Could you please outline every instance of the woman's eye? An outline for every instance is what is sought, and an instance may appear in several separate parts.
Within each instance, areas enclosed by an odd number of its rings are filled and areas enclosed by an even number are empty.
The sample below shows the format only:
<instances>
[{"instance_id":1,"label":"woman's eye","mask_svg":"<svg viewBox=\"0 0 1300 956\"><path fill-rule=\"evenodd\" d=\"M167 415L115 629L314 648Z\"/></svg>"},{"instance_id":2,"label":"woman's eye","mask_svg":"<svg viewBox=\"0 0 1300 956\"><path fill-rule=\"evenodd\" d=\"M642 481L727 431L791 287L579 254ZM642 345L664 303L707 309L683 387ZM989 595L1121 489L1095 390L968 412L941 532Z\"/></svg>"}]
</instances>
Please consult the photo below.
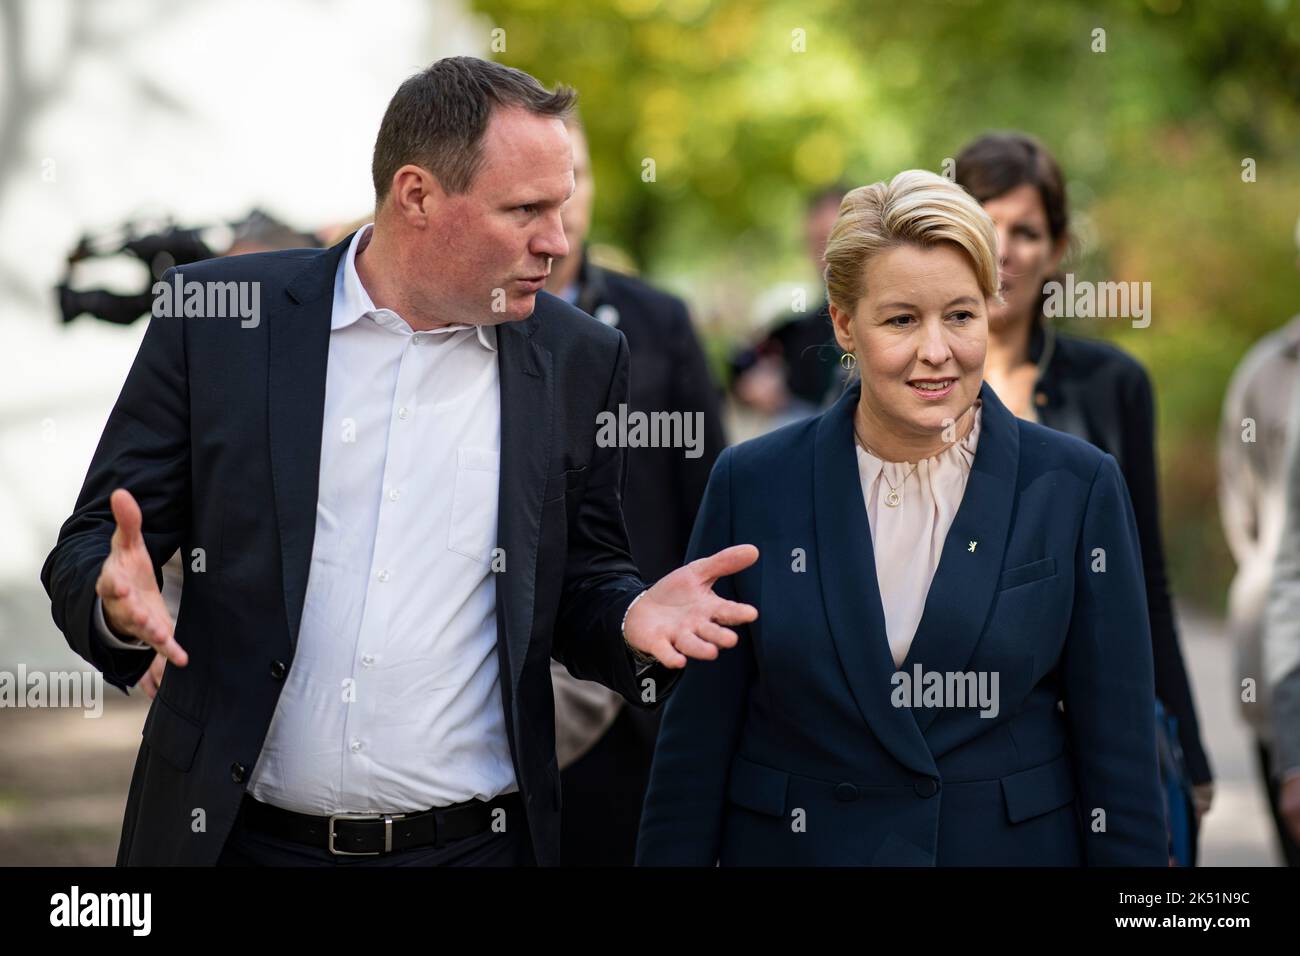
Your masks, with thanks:
<instances>
[{"instance_id":1,"label":"woman's eye","mask_svg":"<svg viewBox=\"0 0 1300 956\"><path fill-rule=\"evenodd\" d=\"M953 314L949 317L960 324L964 324L970 321L974 317L973 314L967 311L960 311Z\"/></svg>"},{"instance_id":2,"label":"woman's eye","mask_svg":"<svg viewBox=\"0 0 1300 956\"><path fill-rule=\"evenodd\" d=\"M886 320L888 324L901 328L911 322L911 316L907 315L899 315Z\"/></svg>"}]
</instances>

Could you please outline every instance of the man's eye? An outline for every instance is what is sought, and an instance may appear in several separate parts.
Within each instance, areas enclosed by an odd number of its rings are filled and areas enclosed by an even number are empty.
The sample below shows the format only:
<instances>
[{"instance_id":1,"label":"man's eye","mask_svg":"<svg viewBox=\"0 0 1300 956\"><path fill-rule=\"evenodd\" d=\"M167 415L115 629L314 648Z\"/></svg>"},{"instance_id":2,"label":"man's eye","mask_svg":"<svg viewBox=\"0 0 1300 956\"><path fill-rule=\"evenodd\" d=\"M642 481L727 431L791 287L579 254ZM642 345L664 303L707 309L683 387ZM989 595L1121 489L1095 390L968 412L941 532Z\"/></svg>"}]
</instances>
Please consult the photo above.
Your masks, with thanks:
<instances>
[{"instance_id":1,"label":"man's eye","mask_svg":"<svg viewBox=\"0 0 1300 956\"><path fill-rule=\"evenodd\" d=\"M530 215L534 213L537 208L537 204L527 204L514 207L518 210Z\"/></svg>"}]
</instances>

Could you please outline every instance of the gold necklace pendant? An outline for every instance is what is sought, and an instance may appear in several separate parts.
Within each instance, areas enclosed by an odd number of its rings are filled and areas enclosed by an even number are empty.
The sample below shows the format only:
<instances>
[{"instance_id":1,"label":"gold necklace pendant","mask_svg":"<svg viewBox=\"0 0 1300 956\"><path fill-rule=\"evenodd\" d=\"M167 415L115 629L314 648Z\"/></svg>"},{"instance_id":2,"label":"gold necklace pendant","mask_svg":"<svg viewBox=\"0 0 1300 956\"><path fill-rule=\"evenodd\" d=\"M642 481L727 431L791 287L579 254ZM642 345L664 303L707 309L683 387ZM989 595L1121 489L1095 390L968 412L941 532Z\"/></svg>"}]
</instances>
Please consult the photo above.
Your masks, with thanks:
<instances>
[{"instance_id":1,"label":"gold necklace pendant","mask_svg":"<svg viewBox=\"0 0 1300 956\"><path fill-rule=\"evenodd\" d=\"M884 469L885 461L881 457L881 469L880 476L890 488L884 499L886 506L896 509L901 503L902 497L898 489L890 483ZM879 458L862 439L857 429L857 424L855 419L854 426L855 439L867 453ZM898 487L902 487L911 476L919 467L919 460L904 478Z\"/></svg>"}]
</instances>

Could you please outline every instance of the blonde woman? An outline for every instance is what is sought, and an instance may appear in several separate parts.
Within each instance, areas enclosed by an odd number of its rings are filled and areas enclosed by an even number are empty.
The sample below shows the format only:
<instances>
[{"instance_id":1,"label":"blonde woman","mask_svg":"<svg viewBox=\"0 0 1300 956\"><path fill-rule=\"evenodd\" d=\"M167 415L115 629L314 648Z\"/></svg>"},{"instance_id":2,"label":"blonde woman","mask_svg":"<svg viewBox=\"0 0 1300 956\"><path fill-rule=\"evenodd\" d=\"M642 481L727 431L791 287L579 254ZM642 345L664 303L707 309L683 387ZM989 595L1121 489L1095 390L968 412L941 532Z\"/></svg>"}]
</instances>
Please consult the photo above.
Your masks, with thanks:
<instances>
[{"instance_id":1,"label":"blonde woman","mask_svg":"<svg viewBox=\"0 0 1300 956\"><path fill-rule=\"evenodd\" d=\"M1014 417L983 381L989 307L998 301L997 237L990 218L962 188L928 172L911 171L847 194L828 243L826 281L836 341L860 375L835 406L821 415L727 450L716 463L692 538L693 558L741 541L759 546L760 562L718 584L718 594L759 607L758 621L738 628L739 643L713 660L691 661L666 709L639 836L638 863L656 865L1166 865L1166 839L1154 741L1152 656L1137 535L1124 481L1113 458L1080 440Z\"/></svg>"}]
</instances>

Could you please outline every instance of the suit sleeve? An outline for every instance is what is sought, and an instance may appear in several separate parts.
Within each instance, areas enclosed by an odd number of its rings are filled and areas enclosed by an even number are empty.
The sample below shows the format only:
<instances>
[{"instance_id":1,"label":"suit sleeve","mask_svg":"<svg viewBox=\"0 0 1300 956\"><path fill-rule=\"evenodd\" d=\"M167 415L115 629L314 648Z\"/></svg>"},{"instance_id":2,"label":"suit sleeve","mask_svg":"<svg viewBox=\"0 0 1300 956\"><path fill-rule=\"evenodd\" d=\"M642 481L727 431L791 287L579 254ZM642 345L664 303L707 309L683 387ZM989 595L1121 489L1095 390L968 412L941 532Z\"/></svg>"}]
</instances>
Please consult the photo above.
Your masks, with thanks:
<instances>
[{"instance_id":1,"label":"suit sleeve","mask_svg":"<svg viewBox=\"0 0 1300 956\"><path fill-rule=\"evenodd\" d=\"M105 680L125 692L137 682L154 659L136 649L114 649L100 638L95 619L95 585L116 527L108 501L115 488L126 488L141 506L143 537L161 587L161 566L181 545L190 521L190 456L189 405L183 319L153 317L104 430L75 505L41 571L41 580L51 600L52 617L73 650L104 674ZM168 270L162 281L171 283L174 270Z\"/></svg>"},{"instance_id":2,"label":"suit sleeve","mask_svg":"<svg viewBox=\"0 0 1300 956\"><path fill-rule=\"evenodd\" d=\"M626 450L620 447L601 448L598 444L593 451L584 495L570 527L564 578L551 655L576 678L595 681L618 693L635 706L655 710L667 696L682 673L656 663L641 671L622 630L624 616L632 601L646 588L632 559L622 510L627 468ZM626 341L620 332L613 371L603 410L616 416L619 403L628 403L630 362Z\"/></svg>"},{"instance_id":3,"label":"suit sleeve","mask_svg":"<svg viewBox=\"0 0 1300 956\"><path fill-rule=\"evenodd\" d=\"M735 627L740 640L734 648L723 650L715 661L691 660L673 696L666 707L657 742L639 834L637 865L711 866L718 860L727 780L743 724L749 689L756 672L750 626ZM730 449L720 456L710 479L690 543L688 558L694 560L735 543L731 520ZM737 600L731 579L718 580L714 590L728 600Z\"/></svg>"},{"instance_id":4,"label":"suit sleeve","mask_svg":"<svg viewBox=\"0 0 1300 956\"><path fill-rule=\"evenodd\" d=\"M1177 718L1179 741L1193 784L1205 783L1213 779L1208 757L1202 743L1193 695L1180 644L1166 570L1159 516L1157 477L1154 397L1149 378L1140 368L1135 368L1126 387L1122 459L1125 463L1124 476L1130 495L1139 538L1151 629L1156 696L1162 701L1167 711Z\"/></svg>"},{"instance_id":5,"label":"suit sleeve","mask_svg":"<svg viewBox=\"0 0 1300 956\"><path fill-rule=\"evenodd\" d=\"M1074 605L1062 665L1064 709L1072 745L1083 825L1085 861L1091 866L1166 866L1168 861L1166 825L1157 763L1152 652L1138 537L1126 487L1115 460L1107 454L1094 476L1077 544ZM1104 552L1104 571L1098 559L1097 548Z\"/></svg>"}]
</instances>

